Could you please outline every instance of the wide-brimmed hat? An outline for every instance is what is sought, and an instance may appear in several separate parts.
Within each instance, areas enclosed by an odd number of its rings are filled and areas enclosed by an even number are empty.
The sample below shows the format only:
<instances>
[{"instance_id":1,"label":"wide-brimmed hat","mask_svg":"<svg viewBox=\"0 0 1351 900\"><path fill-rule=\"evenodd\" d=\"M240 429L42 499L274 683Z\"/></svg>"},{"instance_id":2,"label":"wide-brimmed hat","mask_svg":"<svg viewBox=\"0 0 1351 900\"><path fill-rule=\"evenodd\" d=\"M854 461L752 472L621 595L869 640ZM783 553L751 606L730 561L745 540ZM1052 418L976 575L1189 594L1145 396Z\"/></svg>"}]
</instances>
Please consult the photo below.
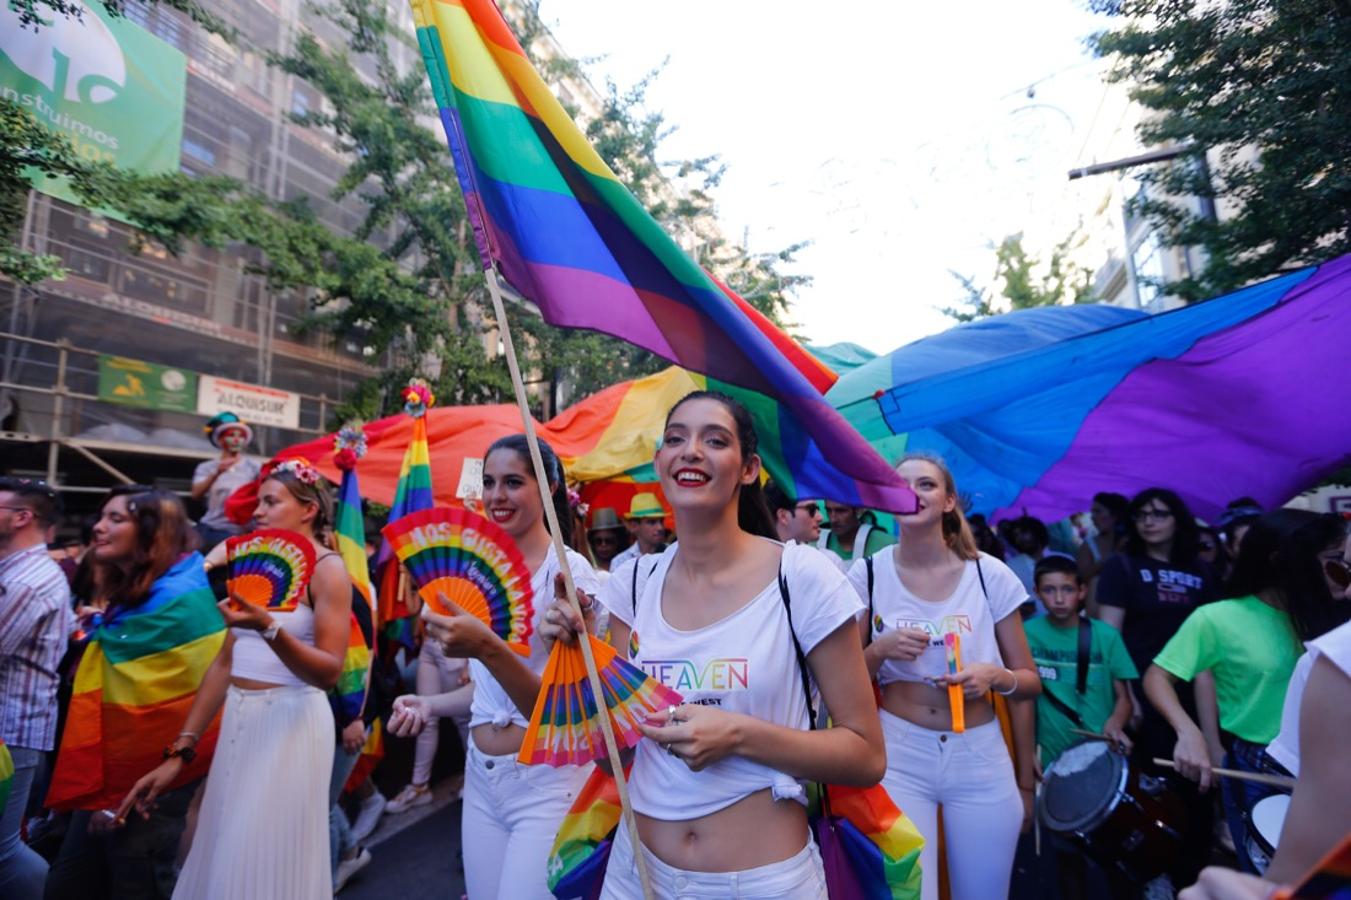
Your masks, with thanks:
<instances>
[{"instance_id":1,"label":"wide-brimmed hat","mask_svg":"<svg viewBox=\"0 0 1351 900\"><path fill-rule=\"evenodd\" d=\"M630 519L664 518L666 513L656 495L650 492L641 492L633 496L627 516Z\"/></svg>"},{"instance_id":2,"label":"wide-brimmed hat","mask_svg":"<svg viewBox=\"0 0 1351 900\"><path fill-rule=\"evenodd\" d=\"M219 447L220 436L228 429L239 429L243 431L245 436L245 444L251 443L253 436L252 428L232 412L224 412L208 420L203 429L212 445Z\"/></svg>"},{"instance_id":3,"label":"wide-brimmed hat","mask_svg":"<svg viewBox=\"0 0 1351 900\"><path fill-rule=\"evenodd\" d=\"M609 507L603 507L594 510L592 514L592 521L587 532L591 532L624 528L616 511Z\"/></svg>"}]
</instances>

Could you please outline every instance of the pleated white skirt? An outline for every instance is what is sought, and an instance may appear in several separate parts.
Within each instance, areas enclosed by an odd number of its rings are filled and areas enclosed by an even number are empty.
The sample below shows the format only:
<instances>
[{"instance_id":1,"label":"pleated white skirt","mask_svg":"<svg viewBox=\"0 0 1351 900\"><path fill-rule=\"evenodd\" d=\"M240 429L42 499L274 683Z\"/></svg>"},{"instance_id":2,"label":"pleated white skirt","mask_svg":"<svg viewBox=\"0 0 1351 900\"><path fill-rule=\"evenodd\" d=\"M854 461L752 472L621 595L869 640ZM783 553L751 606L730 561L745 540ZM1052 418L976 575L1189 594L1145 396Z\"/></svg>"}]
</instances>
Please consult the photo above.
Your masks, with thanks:
<instances>
[{"instance_id":1,"label":"pleated white skirt","mask_svg":"<svg viewBox=\"0 0 1351 900\"><path fill-rule=\"evenodd\" d=\"M174 891L173 900L329 900L333 897L329 854L328 795L335 739L334 720L324 692L312 687L281 687L264 690L245 690L231 686L227 693L218 745L210 768L194 840Z\"/></svg>"}]
</instances>

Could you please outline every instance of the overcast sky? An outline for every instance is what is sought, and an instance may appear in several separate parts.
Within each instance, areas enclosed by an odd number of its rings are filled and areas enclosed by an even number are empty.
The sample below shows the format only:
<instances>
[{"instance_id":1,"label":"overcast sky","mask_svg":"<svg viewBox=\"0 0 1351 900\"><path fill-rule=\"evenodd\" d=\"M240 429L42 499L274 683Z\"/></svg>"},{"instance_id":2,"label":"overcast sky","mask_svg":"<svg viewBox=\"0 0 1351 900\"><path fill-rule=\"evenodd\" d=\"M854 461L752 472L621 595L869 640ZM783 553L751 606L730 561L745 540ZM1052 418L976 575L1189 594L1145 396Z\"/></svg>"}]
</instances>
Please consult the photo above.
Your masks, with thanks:
<instances>
[{"instance_id":1,"label":"overcast sky","mask_svg":"<svg viewBox=\"0 0 1351 900\"><path fill-rule=\"evenodd\" d=\"M994 264L991 244L1016 231L1029 232L1029 243L1054 242L1074 215L1064 173L1078 162L1103 91L1099 65L1086 51L1083 40L1101 24L1076 0L953 0L945 3L871 2L833 5L763 0L627 0L544 0L540 11L570 56L604 57L588 68L593 81L602 90L606 76L627 87L669 56L669 63L649 93L649 103L678 128L664 147L672 159L720 153L729 170L716 197L723 230L760 253L809 239L797 270L815 279L798 293L793 315L811 343L851 341L883 353L950 324L936 309L961 299L951 268L988 280Z\"/></svg>"}]
</instances>

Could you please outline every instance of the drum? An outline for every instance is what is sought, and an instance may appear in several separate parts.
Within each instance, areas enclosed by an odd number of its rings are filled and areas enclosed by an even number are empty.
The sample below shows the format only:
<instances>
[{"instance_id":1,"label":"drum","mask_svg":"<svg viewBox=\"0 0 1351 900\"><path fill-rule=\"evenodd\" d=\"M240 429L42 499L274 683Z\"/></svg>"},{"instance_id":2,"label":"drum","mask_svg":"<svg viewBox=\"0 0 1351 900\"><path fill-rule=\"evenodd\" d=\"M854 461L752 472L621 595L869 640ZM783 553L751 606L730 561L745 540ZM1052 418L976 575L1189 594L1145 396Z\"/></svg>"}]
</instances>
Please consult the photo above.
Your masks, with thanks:
<instances>
[{"instance_id":1,"label":"drum","mask_svg":"<svg viewBox=\"0 0 1351 900\"><path fill-rule=\"evenodd\" d=\"M1140 884L1171 869L1180 855L1185 812L1179 800L1166 790L1163 780L1134 772L1127 758L1113 749L1108 742L1094 741L1069 748L1045 772L1037 812L1042 826L1079 844L1102 868L1114 870Z\"/></svg>"},{"instance_id":2,"label":"drum","mask_svg":"<svg viewBox=\"0 0 1351 900\"><path fill-rule=\"evenodd\" d=\"M1259 799L1244 815L1247 828L1246 847L1250 859L1259 874L1264 874L1276 850L1289 806L1290 796L1285 794L1276 794Z\"/></svg>"}]
</instances>

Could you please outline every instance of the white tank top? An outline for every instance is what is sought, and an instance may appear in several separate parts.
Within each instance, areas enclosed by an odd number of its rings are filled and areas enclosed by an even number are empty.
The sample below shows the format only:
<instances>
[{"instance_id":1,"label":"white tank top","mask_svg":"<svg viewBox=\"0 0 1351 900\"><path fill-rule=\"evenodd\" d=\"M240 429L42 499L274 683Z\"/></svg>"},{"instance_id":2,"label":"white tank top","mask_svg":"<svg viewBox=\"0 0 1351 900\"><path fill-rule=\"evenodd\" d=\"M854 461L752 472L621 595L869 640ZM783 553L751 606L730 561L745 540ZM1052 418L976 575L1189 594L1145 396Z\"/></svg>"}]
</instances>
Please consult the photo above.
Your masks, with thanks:
<instances>
[{"instance_id":1,"label":"white tank top","mask_svg":"<svg viewBox=\"0 0 1351 900\"><path fill-rule=\"evenodd\" d=\"M791 728L808 729L809 721L793 644L777 578L742 607L720 621L691 632L670 626L662 612L662 593L666 575L679 546L668 549L640 590L635 609L618 601L609 613L632 628L627 650L628 660L682 695L686 702L712 705ZM775 799L805 799L800 784L791 776L743 757L730 756L697 773L647 739L639 741L629 786L634 810L663 821L687 820L710 815L761 789L772 788ZM781 569L788 587L793 614L793 629L805 655L844 623L855 621L861 606L846 579L825 554L811 547L793 544L784 547Z\"/></svg>"},{"instance_id":2,"label":"white tank top","mask_svg":"<svg viewBox=\"0 0 1351 900\"><path fill-rule=\"evenodd\" d=\"M306 686L306 682L293 672L278 656L271 645L255 630L233 627L230 632L236 637L232 653L231 676L272 684L291 686ZM272 614L275 621L300 642L313 645L315 636L314 613L310 606L301 603L293 612Z\"/></svg>"}]
</instances>

